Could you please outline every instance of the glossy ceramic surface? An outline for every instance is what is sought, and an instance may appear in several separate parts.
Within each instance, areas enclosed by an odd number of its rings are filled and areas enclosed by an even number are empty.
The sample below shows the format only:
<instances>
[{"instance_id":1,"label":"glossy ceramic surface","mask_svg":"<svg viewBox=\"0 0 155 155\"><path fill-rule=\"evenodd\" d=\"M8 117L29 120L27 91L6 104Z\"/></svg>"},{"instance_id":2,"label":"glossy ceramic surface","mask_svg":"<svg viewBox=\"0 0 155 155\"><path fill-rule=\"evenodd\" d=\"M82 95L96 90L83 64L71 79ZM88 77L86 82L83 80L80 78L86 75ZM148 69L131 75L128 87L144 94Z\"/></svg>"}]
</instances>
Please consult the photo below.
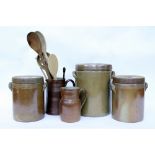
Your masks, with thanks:
<instances>
[{"instance_id":1,"label":"glossy ceramic surface","mask_svg":"<svg viewBox=\"0 0 155 155\"><path fill-rule=\"evenodd\" d=\"M61 120L65 122L71 123L76 122L80 120L81 112L81 110L86 100L86 92L79 89L81 88L77 87L64 87L62 88L61 89L61 95L60 108L60 112ZM81 97L81 101L80 99Z\"/></svg>"},{"instance_id":2,"label":"glossy ceramic surface","mask_svg":"<svg viewBox=\"0 0 155 155\"><path fill-rule=\"evenodd\" d=\"M109 114L110 98L110 87L111 71L76 71L72 73L74 77L76 82L76 86L83 88L87 91L87 99L85 105L83 106L82 113L83 116L91 116L93 117L104 116L108 114Z\"/></svg>"},{"instance_id":3,"label":"glossy ceramic surface","mask_svg":"<svg viewBox=\"0 0 155 155\"><path fill-rule=\"evenodd\" d=\"M144 99L145 89L147 88L147 84L145 84L145 80L143 77L133 76L127 76L121 77L123 76L119 77L117 77L117 78L112 85L112 117L116 120L123 122L133 123L138 122L143 120L144 116ZM120 83L115 83L115 82L119 82ZM119 80L118 78L119 78L121 79ZM137 85L136 83L137 81Z\"/></svg>"},{"instance_id":4,"label":"glossy ceramic surface","mask_svg":"<svg viewBox=\"0 0 155 155\"><path fill-rule=\"evenodd\" d=\"M60 112L59 111L60 108L59 105L61 97L60 89L61 87L65 87L66 86L68 82L72 82L73 84L74 85L75 85L73 80L69 79L70 80L65 81L65 79L61 78L56 78L58 79L49 80L51 81L47 80L47 100L46 109L46 113L50 115L59 115Z\"/></svg>"},{"instance_id":5,"label":"glossy ceramic surface","mask_svg":"<svg viewBox=\"0 0 155 155\"><path fill-rule=\"evenodd\" d=\"M31 122L39 120L43 118L44 116L44 90L43 85L44 85L42 77L32 76L19 76L17 77L13 77L12 80L13 80L11 84L10 85L10 89L12 90L13 96L13 114L14 120L24 122Z\"/></svg>"}]
</instances>

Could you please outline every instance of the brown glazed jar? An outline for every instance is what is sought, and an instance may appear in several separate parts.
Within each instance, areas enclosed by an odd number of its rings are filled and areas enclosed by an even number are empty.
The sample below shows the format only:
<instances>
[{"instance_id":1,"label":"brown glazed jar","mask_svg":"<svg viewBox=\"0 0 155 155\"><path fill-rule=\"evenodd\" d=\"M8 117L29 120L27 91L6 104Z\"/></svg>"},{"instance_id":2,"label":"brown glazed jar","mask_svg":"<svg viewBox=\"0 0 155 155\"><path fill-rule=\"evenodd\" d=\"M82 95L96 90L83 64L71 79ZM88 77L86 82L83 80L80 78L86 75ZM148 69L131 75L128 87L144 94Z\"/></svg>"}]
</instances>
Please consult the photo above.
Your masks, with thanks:
<instances>
[{"instance_id":1,"label":"brown glazed jar","mask_svg":"<svg viewBox=\"0 0 155 155\"><path fill-rule=\"evenodd\" d=\"M78 88L80 87L63 87L61 88L61 92L60 109L60 114L61 120L65 122L70 123L76 122L80 120L81 112L81 110L86 100L86 91L83 89Z\"/></svg>"},{"instance_id":2,"label":"brown glazed jar","mask_svg":"<svg viewBox=\"0 0 155 155\"><path fill-rule=\"evenodd\" d=\"M61 87L65 87L66 86L68 82L72 82L73 86L75 86L75 84L73 80L69 79L65 81L66 80L62 78L58 78L56 79L50 80L52 81L47 80L47 97L46 95L47 100L46 109L46 113L50 115L59 115L59 104L61 97L60 89Z\"/></svg>"},{"instance_id":3,"label":"brown glazed jar","mask_svg":"<svg viewBox=\"0 0 155 155\"><path fill-rule=\"evenodd\" d=\"M117 76L113 77L112 92L112 117L116 120L123 122L132 123L138 122L143 120L144 114L144 98L145 90L146 90L148 86L146 82L145 84L145 78L141 76L127 75L120 75L122 76Z\"/></svg>"},{"instance_id":4,"label":"brown glazed jar","mask_svg":"<svg viewBox=\"0 0 155 155\"><path fill-rule=\"evenodd\" d=\"M30 122L37 121L43 118L44 118L44 84L43 77L41 76L16 76L12 78L12 81L13 82L9 83L9 87L12 91L13 95L13 114L14 120L22 122Z\"/></svg>"}]
</instances>

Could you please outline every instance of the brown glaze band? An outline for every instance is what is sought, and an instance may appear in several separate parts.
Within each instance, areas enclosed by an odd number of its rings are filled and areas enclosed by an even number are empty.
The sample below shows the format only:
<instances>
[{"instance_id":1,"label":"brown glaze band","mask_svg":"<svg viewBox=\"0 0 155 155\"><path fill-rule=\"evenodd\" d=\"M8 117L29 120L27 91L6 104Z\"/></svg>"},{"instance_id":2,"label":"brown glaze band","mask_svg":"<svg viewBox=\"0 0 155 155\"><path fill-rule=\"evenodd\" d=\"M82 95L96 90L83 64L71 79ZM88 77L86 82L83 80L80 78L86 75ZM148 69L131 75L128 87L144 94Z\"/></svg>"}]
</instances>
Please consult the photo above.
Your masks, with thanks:
<instances>
[{"instance_id":1,"label":"brown glaze band","mask_svg":"<svg viewBox=\"0 0 155 155\"><path fill-rule=\"evenodd\" d=\"M27 85L25 80L24 82L25 77L20 77L23 78L23 82L25 84L19 83L9 83L9 87L12 91L13 95L13 114L14 120L22 122L30 122L37 121L43 118L44 118L44 88L43 83L35 83L35 78L34 81L33 85L29 83L32 79L29 80L28 84ZM36 77L36 82L38 82L38 80ZM14 80L17 82L18 80L19 79Z\"/></svg>"},{"instance_id":2,"label":"brown glaze band","mask_svg":"<svg viewBox=\"0 0 155 155\"><path fill-rule=\"evenodd\" d=\"M86 91L82 89L81 89L78 87L63 87L61 88L61 92L60 109L60 114L61 120L65 122L70 123L76 122L80 120L81 112L81 110L84 104L85 104L86 98Z\"/></svg>"},{"instance_id":3,"label":"brown glaze band","mask_svg":"<svg viewBox=\"0 0 155 155\"><path fill-rule=\"evenodd\" d=\"M133 80L133 84L126 84L114 83L111 85L112 91L112 117L116 120L123 122L132 123L138 122L143 120L144 116L144 100L145 90L147 89L148 85L147 83L142 84L138 84L139 82L139 80L137 84L135 84L135 80ZM115 82L117 81L112 81Z\"/></svg>"}]
</instances>

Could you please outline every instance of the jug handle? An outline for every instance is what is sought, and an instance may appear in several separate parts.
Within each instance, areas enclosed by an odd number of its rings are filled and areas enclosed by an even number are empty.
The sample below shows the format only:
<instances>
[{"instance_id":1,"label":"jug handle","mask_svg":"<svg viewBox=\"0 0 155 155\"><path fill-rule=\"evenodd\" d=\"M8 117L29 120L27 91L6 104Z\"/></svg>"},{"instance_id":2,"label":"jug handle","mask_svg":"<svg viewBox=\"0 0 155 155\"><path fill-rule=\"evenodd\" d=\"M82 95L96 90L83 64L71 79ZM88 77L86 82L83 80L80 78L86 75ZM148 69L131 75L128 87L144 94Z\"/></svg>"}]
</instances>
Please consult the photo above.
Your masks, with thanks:
<instances>
[{"instance_id":1,"label":"jug handle","mask_svg":"<svg viewBox=\"0 0 155 155\"><path fill-rule=\"evenodd\" d=\"M81 88L79 92L79 97L81 101L81 111L86 101L87 97L87 93L85 89Z\"/></svg>"},{"instance_id":2,"label":"jug handle","mask_svg":"<svg viewBox=\"0 0 155 155\"><path fill-rule=\"evenodd\" d=\"M9 82L8 86L11 91L12 91L12 82Z\"/></svg>"},{"instance_id":3,"label":"jug handle","mask_svg":"<svg viewBox=\"0 0 155 155\"><path fill-rule=\"evenodd\" d=\"M115 75L115 71L112 71L111 73L111 77L112 79Z\"/></svg>"},{"instance_id":4,"label":"jug handle","mask_svg":"<svg viewBox=\"0 0 155 155\"><path fill-rule=\"evenodd\" d=\"M69 83L67 82L71 82L73 85L74 88L75 86L75 82L71 79L69 79L65 81L65 86Z\"/></svg>"},{"instance_id":5,"label":"jug handle","mask_svg":"<svg viewBox=\"0 0 155 155\"><path fill-rule=\"evenodd\" d=\"M47 87L47 83L44 83L43 85L43 89L44 91Z\"/></svg>"},{"instance_id":6,"label":"jug handle","mask_svg":"<svg viewBox=\"0 0 155 155\"><path fill-rule=\"evenodd\" d=\"M76 71L73 71L72 74L74 78L77 78Z\"/></svg>"},{"instance_id":7,"label":"jug handle","mask_svg":"<svg viewBox=\"0 0 155 155\"><path fill-rule=\"evenodd\" d=\"M148 84L149 83L145 82L145 91L148 87Z\"/></svg>"},{"instance_id":8,"label":"jug handle","mask_svg":"<svg viewBox=\"0 0 155 155\"><path fill-rule=\"evenodd\" d=\"M115 93L116 91L115 90L115 86L112 82L110 86L110 87L113 92Z\"/></svg>"}]
</instances>

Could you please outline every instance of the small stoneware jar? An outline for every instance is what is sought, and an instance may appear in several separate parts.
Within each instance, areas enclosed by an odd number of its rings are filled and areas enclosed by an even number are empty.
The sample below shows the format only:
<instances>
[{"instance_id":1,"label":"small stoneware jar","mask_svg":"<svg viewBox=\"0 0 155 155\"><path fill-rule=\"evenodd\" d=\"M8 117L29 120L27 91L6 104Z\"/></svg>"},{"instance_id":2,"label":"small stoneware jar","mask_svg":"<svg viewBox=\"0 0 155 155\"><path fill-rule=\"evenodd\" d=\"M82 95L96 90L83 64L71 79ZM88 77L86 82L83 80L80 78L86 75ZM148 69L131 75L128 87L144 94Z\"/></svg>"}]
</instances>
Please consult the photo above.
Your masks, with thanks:
<instances>
[{"instance_id":1,"label":"small stoneware jar","mask_svg":"<svg viewBox=\"0 0 155 155\"><path fill-rule=\"evenodd\" d=\"M73 80L69 79L65 81L66 80L62 78L58 78L56 79L50 80L52 81L47 80L47 94L46 99L47 99L46 103L47 101L46 108L46 113L50 115L59 115L60 112L59 111L60 107L59 109L59 104L61 97L60 89L61 87L65 87L69 81L70 82L74 85L72 86L75 86L75 84Z\"/></svg>"},{"instance_id":2,"label":"small stoneware jar","mask_svg":"<svg viewBox=\"0 0 155 155\"><path fill-rule=\"evenodd\" d=\"M73 72L74 79L75 77L76 86L85 89L87 92L87 99L82 109L82 115L85 116L89 116L93 117L104 116L108 114L109 114L110 110L109 105L110 107L110 83L111 77L114 72L112 72L112 65L108 64L92 63L88 63L90 64L77 64L75 69L77 70Z\"/></svg>"},{"instance_id":3,"label":"small stoneware jar","mask_svg":"<svg viewBox=\"0 0 155 155\"><path fill-rule=\"evenodd\" d=\"M37 121L43 118L44 116L44 84L43 77L41 76L16 76L12 78L12 82L10 84L9 82L9 87L12 91L13 95L13 114L14 120L22 122L30 122Z\"/></svg>"},{"instance_id":4,"label":"small stoneware jar","mask_svg":"<svg viewBox=\"0 0 155 155\"><path fill-rule=\"evenodd\" d=\"M60 114L61 120L65 122L70 123L76 122L80 120L81 112L81 110L86 100L86 91L83 89L78 88L80 87L63 87L61 88L61 92L60 109Z\"/></svg>"},{"instance_id":5,"label":"small stoneware jar","mask_svg":"<svg viewBox=\"0 0 155 155\"><path fill-rule=\"evenodd\" d=\"M145 84L145 78L141 76L127 75L122 75L118 76L114 76L113 78L112 89L112 117L116 120L123 122L133 123L138 122L143 120L144 114L144 98L145 90L146 90L148 86L146 82Z\"/></svg>"}]
</instances>

